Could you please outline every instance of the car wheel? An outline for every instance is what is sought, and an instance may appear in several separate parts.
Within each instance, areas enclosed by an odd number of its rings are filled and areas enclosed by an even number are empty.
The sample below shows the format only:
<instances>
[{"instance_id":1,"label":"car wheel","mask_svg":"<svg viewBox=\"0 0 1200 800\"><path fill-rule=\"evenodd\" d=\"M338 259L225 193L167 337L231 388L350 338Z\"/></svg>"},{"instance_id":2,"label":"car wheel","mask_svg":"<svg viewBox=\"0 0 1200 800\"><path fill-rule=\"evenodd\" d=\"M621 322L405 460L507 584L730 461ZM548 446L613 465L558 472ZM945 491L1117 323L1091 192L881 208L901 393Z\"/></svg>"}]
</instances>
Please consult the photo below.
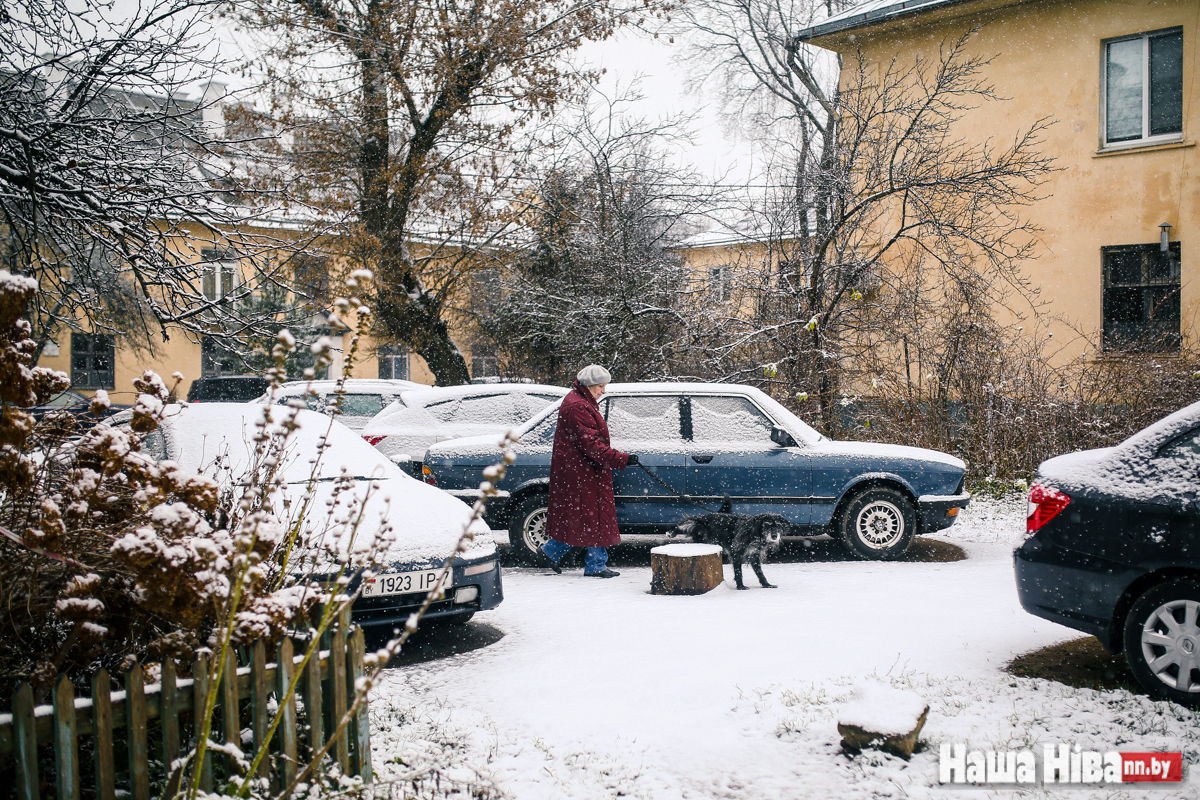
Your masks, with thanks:
<instances>
[{"instance_id":1,"label":"car wheel","mask_svg":"<svg viewBox=\"0 0 1200 800\"><path fill-rule=\"evenodd\" d=\"M916 514L911 502L905 495L894 489L880 487L867 490L853 497L846 507L839 520L839 535L844 546L853 554L869 560L888 560L901 557L907 550L916 531Z\"/></svg>"},{"instance_id":2,"label":"car wheel","mask_svg":"<svg viewBox=\"0 0 1200 800\"><path fill-rule=\"evenodd\" d=\"M549 540L548 531L548 495L538 493L525 498L514 510L509 519L509 531L511 550L518 563L532 563L538 556L543 545Z\"/></svg>"},{"instance_id":3,"label":"car wheel","mask_svg":"<svg viewBox=\"0 0 1200 800\"><path fill-rule=\"evenodd\" d=\"M1175 580L1153 587L1137 599L1125 621L1124 642L1127 661L1135 677L1154 696L1190 706L1200 706L1200 583L1193 580Z\"/></svg>"}]
</instances>

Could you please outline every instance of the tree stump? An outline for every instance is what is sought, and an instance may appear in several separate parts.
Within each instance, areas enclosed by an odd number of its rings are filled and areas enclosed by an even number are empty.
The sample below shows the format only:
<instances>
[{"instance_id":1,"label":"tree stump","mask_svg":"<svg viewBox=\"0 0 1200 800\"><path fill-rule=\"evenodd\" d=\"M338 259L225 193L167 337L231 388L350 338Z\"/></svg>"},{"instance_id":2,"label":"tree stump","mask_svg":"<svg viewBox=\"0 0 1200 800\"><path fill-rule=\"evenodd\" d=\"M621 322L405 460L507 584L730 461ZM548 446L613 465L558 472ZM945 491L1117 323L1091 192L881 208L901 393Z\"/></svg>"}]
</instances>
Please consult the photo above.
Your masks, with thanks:
<instances>
[{"instance_id":1,"label":"tree stump","mask_svg":"<svg viewBox=\"0 0 1200 800\"><path fill-rule=\"evenodd\" d=\"M651 561L652 571L651 594L678 595L695 595L707 593L723 582L722 548L718 545L691 543L658 546L651 550Z\"/></svg>"},{"instance_id":2,"label":"tree stump","mask_svg":"<svg viewBox=\"0 0 1200 800\"><path fill-rule=\"evenodd\" d=\"M868 747L892 753L906 760L910 758L917 744L920 732L927 719L929 705L917 693L869 682L855 686L849 702L838 716L837 728L842 737L843 748L854 753Z\"/></svg>"}]
</instances>

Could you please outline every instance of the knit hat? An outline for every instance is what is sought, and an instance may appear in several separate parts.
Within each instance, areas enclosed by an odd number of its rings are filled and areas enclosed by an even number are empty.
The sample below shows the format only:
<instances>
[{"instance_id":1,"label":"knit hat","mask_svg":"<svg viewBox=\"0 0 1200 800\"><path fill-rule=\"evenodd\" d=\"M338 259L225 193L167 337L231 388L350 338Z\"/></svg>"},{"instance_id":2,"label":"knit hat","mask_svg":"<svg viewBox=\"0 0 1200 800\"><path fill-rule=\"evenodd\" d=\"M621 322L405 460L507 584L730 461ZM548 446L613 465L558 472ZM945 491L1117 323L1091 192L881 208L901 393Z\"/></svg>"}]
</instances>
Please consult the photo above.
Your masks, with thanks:
<instances>
[{"instance_id":1,"label":"knit hat","mask_svg":"<svg viewBox=\"0 0 1200 800\"><path fill-rule=\"evenodd\" d=\"M611 374L603 367L599 365L593 364L582 369L577 375L577 379L583 386L592 386L602 384L608 384L611 380Z\"/></svg>"}]
</instances>

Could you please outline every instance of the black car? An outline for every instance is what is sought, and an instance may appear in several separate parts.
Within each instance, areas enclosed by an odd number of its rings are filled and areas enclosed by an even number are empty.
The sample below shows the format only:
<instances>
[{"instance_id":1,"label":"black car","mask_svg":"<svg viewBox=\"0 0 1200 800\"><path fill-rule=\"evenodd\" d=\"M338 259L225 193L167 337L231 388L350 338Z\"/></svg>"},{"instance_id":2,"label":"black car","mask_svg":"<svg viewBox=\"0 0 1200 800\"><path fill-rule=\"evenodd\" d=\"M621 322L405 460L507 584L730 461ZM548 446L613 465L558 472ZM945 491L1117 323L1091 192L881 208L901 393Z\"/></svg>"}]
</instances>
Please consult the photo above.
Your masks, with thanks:
<instances>
[{"instance_id":1,"label":"black car","mask_svg":"<svg viewBox=\"0 0 1200 800\"><path fill-rule=\"evenodd\" d=\"M232 402L237 403L254 401L265 393L269 387L269 380L260 376L225 376L199 379L192 382L187 397L188 402Z\"/></svg>"},{"instance_id":2,"label":"black car","mask_svg":"<svg viewBox=\"0 0 1200 800\"><path fill-rule=\"evenodd\" d=\"M1189 705L1200 705L1200 416L1200 402L1172 414L1113 448L1083 451L1043 462L1029 496L1028 538L1014 553L1018 591L1023 607L1031 613L1096 636L1110 653L1124 652L1133 674L1153 695Z\"/></svg>"}]
</instances>

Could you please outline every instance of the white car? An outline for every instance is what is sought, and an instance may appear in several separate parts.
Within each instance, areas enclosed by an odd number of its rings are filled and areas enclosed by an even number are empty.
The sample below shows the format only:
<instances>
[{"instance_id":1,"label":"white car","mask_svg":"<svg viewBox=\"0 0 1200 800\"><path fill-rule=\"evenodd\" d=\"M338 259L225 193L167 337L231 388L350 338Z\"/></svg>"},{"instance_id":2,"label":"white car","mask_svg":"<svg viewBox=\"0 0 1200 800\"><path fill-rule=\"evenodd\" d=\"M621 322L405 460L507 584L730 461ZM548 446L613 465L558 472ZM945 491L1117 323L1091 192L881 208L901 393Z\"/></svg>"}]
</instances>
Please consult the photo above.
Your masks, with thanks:
<instances>
[{"instance_id":1,"label":"white car","mask_svg":"<svg viewBox=\"0 0 1200 800\"><path fill-rule=\"evenodd\" d=\"M384 569L353 605L353 620L364 626L400 627L422 601L427 588L453 551L471 514L468 506L451 495L413 479L341 423L329 417L303 409L296 412L299 428L293 435L280 469L286 486L282 499L290 505L280 516L294 518L300 505L307 500L306 539L311 545L333 544L345 555L350 549L360 552L375 545L384 518L390 524L394 540L387 546ZM258 423L266 410L276 425L290 410L258 404L207 403L166 406L161 427L147 438L146 449L154 458L176 462L183 469L236 485L251 466ZM503 598L495 541L485 523L475 522L476 539L453 567L452 583L426 616L464 623L476 611L494 608ZM366 505L362 524L353 534L345 524L348 494ZM335 497L336 480L344 472L354 479L354 488ZM322 439L327 446L317 465L313 465ZM357 577L349 589L358 587Z\"/></svg>"},{"instance_id":2,"label":"white car","mask_svg":"<svg viewBox=\"0 0 1200 800\"><path fill-rule=\"evenodd\" d=\"M498 383L429 388L403 393L397 401L382 411L361 430L362 436L389 458L403 466L408 462L418 463L422 461L429 446L435 443L472 436L501 434L522 424L567 394L567 389L547 385L512 383Z\"/></svg>"},{"instance_id":3,"label":"white car","mask_svg":"<svg viewBox=\"0 0 1200 800\"><path fill-rule=\"evenodd\" d=\"M341 413L337 418L341 423L352 430L359 431L375 416L399 397L402 392L431 388L425 385L406 380L392 379L346 379ZM292 397L307 396L307 409L325 414L333 407L336 398L337 380L317 380L313 381L292 381L282 384L275 394L275 402L284 406ZM268 401L270 394L264 394L253 402L263 403ZM316 395L308 395L310 389Z\"/></svg>"}]
</instances>

